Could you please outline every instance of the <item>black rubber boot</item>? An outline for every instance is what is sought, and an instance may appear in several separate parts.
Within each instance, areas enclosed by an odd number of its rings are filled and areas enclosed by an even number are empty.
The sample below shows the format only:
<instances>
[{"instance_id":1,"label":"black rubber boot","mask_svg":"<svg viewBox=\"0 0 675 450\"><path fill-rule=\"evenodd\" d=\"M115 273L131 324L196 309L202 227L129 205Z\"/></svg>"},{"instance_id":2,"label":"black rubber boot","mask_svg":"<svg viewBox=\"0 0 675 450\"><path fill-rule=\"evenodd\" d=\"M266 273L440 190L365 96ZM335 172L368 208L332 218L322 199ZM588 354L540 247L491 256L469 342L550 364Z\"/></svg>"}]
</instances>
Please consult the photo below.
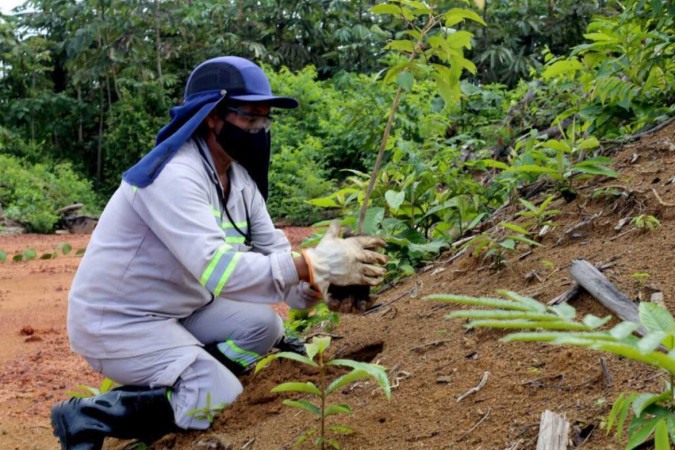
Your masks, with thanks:
<instances>
[{"instance_id":1,"label":"black rubber boot","mask_svg":"<svg viewBox=\"0 0 675 450\"><path fill-rule=\"evenodd\" d=\"M251 370L251 366L244 366L230 359L225 355L218 349L218 343L210 343L212 344L204 345L204 349L237 377L245 374Z\"/></svg>"},{"instance_id":2,"label":"black rubber boot","mask_svg":"<svg viewBox=\"0 0 675 450\"><path fill-rule=\"evenodd\" d=\"M51 414L51 421L54 433L60 440L62 450L100 450L106 436L124 439L137 439L147 444L177 430L174 420L173 410L167 396L168 388L145 388L130 386L123 386L90 398L72 398L53 406Z\"/></svg>"}]
</instances>

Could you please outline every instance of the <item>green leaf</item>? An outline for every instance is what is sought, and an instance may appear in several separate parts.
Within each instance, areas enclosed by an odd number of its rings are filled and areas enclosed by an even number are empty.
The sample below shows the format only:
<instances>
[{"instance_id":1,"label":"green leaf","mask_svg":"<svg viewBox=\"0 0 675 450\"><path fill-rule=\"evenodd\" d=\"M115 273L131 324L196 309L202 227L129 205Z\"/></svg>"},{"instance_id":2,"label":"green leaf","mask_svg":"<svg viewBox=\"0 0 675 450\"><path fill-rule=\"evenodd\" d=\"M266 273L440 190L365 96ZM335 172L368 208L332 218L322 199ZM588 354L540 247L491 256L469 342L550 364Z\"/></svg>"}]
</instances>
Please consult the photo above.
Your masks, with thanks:
<instances>
[{"instance_id":1,"label":"green leaf","mask_svg":"<svg viewBox=\"0 0 675 450\"><path fill-rule=\"evenodd\" d=\"M377 14L390 14L396 17L400 18L404 18L401 7L396 5L388 4L380 4L374 6L370 8L370 12Z\"/></svg>"},{"instance_id":2,"label":"green leaf","mask_svg":"<svg viewBox=\"0 0 675 450\"><path fill-rule=\"evenodd\" d=\"M582 150L584 150L596 148L600 146L600 143L597 138L593 137L591 137L581 141L581 142L577 147L577 149Z\"/></svg>"},{"instance_id":3,"label":"green leaf","mask_svg":"<svg viewBox=\"0 0 675 450\"><path fill-rule=\"evenodd\" d=\"M273 388L270 392L302 392L312 394L321 397L321 391L311 382L286 382L288 383L283 383Z\"/></svg>"},{"instance_id":4,"label":"green leaf","mask_svg":"<svg viewBox=\"0 0 675 450\"><path fill-rule=\"evenodd\" d=\"M57 250L62 252L63 255L68 255L72 249L72 247L69 243L65 242L64 242L57 244L56 249L57 247Z\"/></svg>"},{"instance_id":5,"label":"green leaf","mask_svg":"<svg viewBox=\"0 0 675 450\"><path fill-rule=\"evenodd\" d=\"M675 331L675 321L667 309L654 303L648 302L641 302L639 305L639 314L640 320L644 327L649 331L661 331L665 333L670 333Z\"/></svg>"},{"instance_id":6,"label":"green leaf","mask_svg":"<svg viewBox=\"0 0 675 450\"><path fill-rule=\"evenodd\" d=\"M327 395L338 389L342 388L344 386L359 380L370 378L371 375L366 371L358 369L354 369L348 373L332 381L330 385L326 389L325 394Z\"/></svg>"},{"instance_id":7,"label":"green leaf","mask_svg":"<svg viewBox=\"0 0 675 450\"><path fill-rule=\"evenodd\" d=\"M26 261L32 260L36 258L37 254L35 250L33 249L27 249L22 252L23 260Z\"/></svg>"},{"instance_id":8,"label":"green leaf","mask_svg":"<svg viewBox=\"0 0 675 450\"><path fill-rule=\"evenodd\" d=\"M542 173L553 174L557 174L557 172L554 168L540 166L532 164L525 164L527 165L512 166L503 173L523 173L538 174Z\"/></svg>"},{"instance_id":9,"label":"green leaf","mask_svg":"<svg viewBox=\"0 0 675 450\"><path fill-rule=\"evenodd\" d=\"M467 324L467 328L481 327L505 329L545 329L568 330L589 331L588 327L582 324L572 322L550 321L508 320L475 320Z\"/></svg>"},{"instance_id":10,"label":"green leaf","mask_svg":"<svg viewBox=\"0 0 675 450\"><path fill-rule=\"evenodd\" d=\"M633 411L636 417L641 417L644 410L653 404L664 401L668 400L670 395L670 391L665 391L659 394L649 394L649 393L637 395L632 402Z\"/></svg>"},{"instance_id":11,"label":"green leaf","mask_svg":"<svg viewBox=\"0 0 675 450\"><path fill-rule=\"evenodd\" d=\"M543 314L531 312L517 311L487 310L459 310L446 315L446 318L451 319L489 319L500 320L504 319L508 320L519 319L533 320L537 321L544 320L555 321L560 320L558 316L551 314Z\"/></svg>"},{"instance_id":12,"label":"green leaf","mask_svg":"<svg viewBox=\"0 0 675 450\"><path fill-rule=\"evenodd\" d=\"M373 235L376 234L383 221L385 213L385 209L382 207L374 207L368 209L364 221L363 226L363 230L365 234L369 234Z\"/></svg>"},{"instance_id":13,"label":"green leaf","mask_svg":"<svg viewBox=\"0 0 675 450\"><path fill-rule=\"evenodd\" d=\"M340 205L331 197L323 197L321 198L317 198L313 199L305 200L306 203L316 206L329 208L333 208L340 207Z\"/></svg>"},{"instance_id":14,"label":"green leaf","mask_svg":"<svg viewBox=\"0 0 675 450\"><path fill-rule=\"evenodd\" d=\"M568 74L573 75L578 71L583 69L583 65L579 61L575 59L566 60L558 61L552 64L546 68L542 75L543 80L547 80L553 78L561 74Z\"/></svg>"},{"instance_id":15,"label":"green leaf","mask_svg":"<svg viewBox=\"0 0 675 450\"><path fill-rule=\"evenodd\" d=\"M318 416L321 416L321 412L320 408L306 400L300 400L298 401L287 399L282 402L285 405L307 411Z\"/></svg>"},{"instance_id":16,"label":"green leaf","mask_svg":"<svg viewBox=\"0 0 675 450\"><path fill-rule=\"evenodd\" d=\"M379 385L383 390L387 399L390 399L391 393L390 383L385 370L382 366L375 364L342 359L328 361L327 365L344 366L351 367L352 369L361 370L367 372L372 378L376 380Z\"/></svg>"},{"instance_id":17,"label":"green leaf","mask_svg":"<svg viewBox=\"0 0 675 450\"><path fill-rule=\"evenodd\" d=\"M410 92L413 86L414 82L414 77L412 73L406 71L398 74L397 79L397 83L405 92Z\"/></svg>"},{"instance_id":18,"label":"green leaf","mask_svg":"<svg viewBox=\"0 0 675 450\"><path fill-rule=\"evenodd\" d=\"M540 144L544 147L548 148L565 153L571 153L572 149L567 142L558 140L550 140Z\"/></svg>"},{"instance_id":19,"label":"green leaf","mask_svg":"<svg viewBox=\"0 0 675 450\"><path fill-rule=\"evenodd\" d=\"M531 307L521 304L517 302L499 299L483 297L474 297L450 294L433 294L425 297L425 300L449 302L463 304L481 306L511 310L528 311L532 311Z\"/></svg>"},{"instance_id":20,"label":"green leaf","mask_svg":"<svg viewBox=\"0 0 675 450\"><path fill-rule=\"evenodd\" d=\"M405 191L397 192L393 190L388 190L385 194L385 199L391 210L395 212L398 210L405 199Z\"/></svg>"},{"instance_id":21,"label":"green leaf","mask_svg":"<svg viewBox=\"0 0 675 450\"><path fill-rule=\"evenodd\" d=\"M566 303L562 303L554 306L552 308L557 315L564 319L569 321L574 319L576 315L576 311L574 307Z\"/></svg>"},{"instance_id":22,"label":"green leaf","mask_svg":"<svg viewBox=\"0 0 675 450\"><path fill-rule=\"evenodd\" d=\"M5 251L1 250L0 251L0 263L5 262L7 259L7 253Z\"/></svg>"},{"instance_id":23,"label":"green leaf","mask_svg":"<svg viewBox=\"0 0 675 450\"><path fill-rule=\"evenodd\" d=\"M583 323L592 329L597 328L605 324L611 320L612 316L608 316L601 318L591 314L587 314L583 319Z\"/></svg>"},{"instance_id":24,"label":"green leaf","mask_svg":"<svg viewBox=\"0 0 675 450\"><path fill-rule=\"evenodd\" d=\"M407 53L413 53L414 49L413 42L406 40L394 40L386 44L385 49L401 51Z\"/></svg>"},{"instance_id":25,"label":"green leaf","mask_svg":"<svg viewBox=\"0 0 675 450\"><path fill-rule=\"evenodd\" d=\"M655 450L670 450L671 446L669 440L669 436L667 424L665 419L661 419L656 425L655 430L655 437L654 435L655 443Z\"/></svg>"},{"instance_id":26,"label":"green leaf","mask_svg":"<svg viewBox=\"0 0 675 450\"><path fill-rule=\"evenodd\" d=\"M327 407L324 415L327 417L332 415L347 414L351 414L352 410L350 406L346 404L332 404Z\"/></svg>"},{"instance_id":27,"label":"green leaf","mask_svg":"<svg viewBox=\"0 0 675 450\"><path fill-rule=\"evenodd\" d=\"M499 245L502 247L508 250L514 250L516 245L516 244L515 240L511 239L505 239L501 241L500 240Z\"/></svg>"},{"instance_id":28,"label":"green leaf","mask_svg":"<svg viewBox=\"0 0 675 450\"><path fill-rule=\"evenodd\" d=\"M521 234L527 236L530 234L527 230L515 224L510 223L506 222L501 222L499 225L503 227Z\"/></svg>"},{"instance_id":29,"label":"green leaf","mask_svg":"<svg viewBox=\"0 0 675 450\"><path fill-rule=\"evenodd\" d=\"M654 431L657 423L663 419L655 418L650 420L644 421L638 429L633 431L634 432L629 432L629 440L626 447L628 449L633 449L647 440L651 435Z\"/></svg>"},{"instance_id":30,"label":"green leaf","mask_svg":"<svg viewBox=\"0 0 675 450\"><path fill-rule=\"evenodd\" d=\"M475 12L470 10L456 8L452 8L446 13L444 17L446 21L445 24L446 27L452 27L457 24L466 19L474 21L486 27L486 24L482 18Z\"/></svg>"},{"instance_id":31,"label":"green leaf","mask_svg":"<svg viewBox=\"0 0 675 450\"><path fill-rule=\"evenodd\" d=\"M40 259L43 260L49 260L54 259L57 257L57 253L55 252L51 252L49 253L45 253L40 256Z\"/></svg>"},{"instance_id":32,"label":"green leaf","mask_svg":"<svg viewBox=\"0 0 675 450\"><path fill-rule=\"evenodd\" d=\"M102 382L99 390L101 394L110 391L114 386L115 388L116 384L112 379L106 377Z\"/></svg>"},{"instance_id":33,"label":"green leaf","mask_svg":"<svg viewBox=\"0 0 675 450\"><path fill-rule=\"evenodd\" d=\"M318 428L310 428L310 429L301 434L296 440L293 446L294 448L299 446L300 445L306 440L318 432Z\"/></svg>"},{"instance_id":34,"label":"green leaf","mask_svg":"<svg viewBox=\"0 0 675 450\"><path fill-rule=\"evenodd\" d=\"M656 349L667 335L666 333L659 331L655 331L648 334L641 339L638 343L638 349L644 354L650 353Z\"/></svg>"},{"instance_id":35,"label":"green leaf","mask_svg":"<svg viewBox=\"0 0 675 450\"><path fill-rule=\"evenodd\" d=\"M353 433L353 429L349 427L342 425L333 425L329 426L329 429L334 432L340 434L348 435Z\"/></svg>"},{"instance_id":36,"label":"green leaf","mask_svg":"<svg viewBox=\"0 0 675 450\"><path fill-rule=\"evenodd\" d=\"M622 340L629 336L641 326L633 322L624 321L618 324L612 328L609 332L612 336L618 340Z\"/></svg>"},{"instance_id":37,"label":"green leaf","mask_svg":"<svg viewBox=\"0 0 675 450\"><path fill-rule=\"evenodd\" d=\"M86 248L80 248L76 251L75 256L83 256L85 254L86 250Z\"/></svg>"}]
</instances>

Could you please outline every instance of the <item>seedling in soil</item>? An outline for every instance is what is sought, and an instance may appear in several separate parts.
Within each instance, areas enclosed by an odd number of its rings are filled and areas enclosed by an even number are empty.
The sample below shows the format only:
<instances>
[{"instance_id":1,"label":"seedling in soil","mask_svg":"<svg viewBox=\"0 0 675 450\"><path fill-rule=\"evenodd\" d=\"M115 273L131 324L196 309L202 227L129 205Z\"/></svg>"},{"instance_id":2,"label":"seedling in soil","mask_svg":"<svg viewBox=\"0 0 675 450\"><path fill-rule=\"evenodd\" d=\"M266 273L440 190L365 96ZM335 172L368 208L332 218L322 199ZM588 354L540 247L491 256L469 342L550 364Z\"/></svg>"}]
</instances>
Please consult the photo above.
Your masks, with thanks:
<instances>
[{"instance_id":1,"label":"seedling in soil","mask_svg":"<svg viewBox=\"0 0 675 450\"><path fill-rule=\"evenodd\" d=\"M34 259L38 256L37 255L36 251L33 249L26 249L21 253L14 256L13 259L14 262L18 262L29 261Z\"/></svg>"},{"instance_id":2,"label":"seedling in soil","mask_svg":"<svg viewBox=\"0 0 675 450\"><path fill-rule=\"evenodd\" d=\"M631 220L631 223L636 229L647 232L648 231L652 231L655 229L660 227L661 225L660 221L653 215L646 215L642 214L635 217Z\"/></svg>"},{"instance_id":3,"label":"seedling in soil","mask_svg":"<svg viewBox=\"0 0 675 450\"><path fill-rule=\"evenodd\" d=\"M109 378L105 378L101 383L101 384L98 388L84 385L81 384L76 387L80 390L80 392L74 391L67 392L68 396L79 398L84 398L96 396L104 393L109 391L117 386L115 382Z\"/></svg>"},{"instance_id":4,"label":"seedling in soil","mask_svg":"<svg viewBox=\"0 0 675 450\"><path fill-rule=\"evenodd\" d=\"M616 438L621 442L626 420L632 410L633 416L627 426L628 450L638 447L653 436L656 450L669 449L671 443L675 443L675 319L665 308L650 302L644 302L639 304L639 318L647 333L640 338L632 335L641 325L626 320L607 330L600 330L611 318L586 315L581 322L575 320L576 310L566 303L551 307L509 291L498 291L506 299L482 298L454 295L431 295L425 299L486 307L491 309L455 311L446 317L468 319L467 328L481 327L532 330L510 334L501 340L507 342L545 342L556 345L576 346L607 352L661 369L667 378L661 392L643 394L624 392L615 401L607 420L607 433L616 427Z\"/></svg>"},{"instance_id":5,"label":"seedling in soil","mask_svg":"<svg viewBox=\"0 0 675 450\"><path fill-rule=\"evenodd\" d=\"M384 367L376 364L360 362L346 359L328 360L325 354L331 340L330 337L314 337L311 343L305 344L307 356L300 355L292 352L282 352L270 355L259 361L255 369L256 373L274 360L280 358L291 359L319 370L319 387L310 381L304 382L291 382L283 383L273 388L271 392L296 392L306 394L316 400L318 404L313 403L306 399L296 400L287 399L283 401L285 405L307 411L317 417L319 421L319 426L311 428L304 432L296 439L295 446L299 445L312 436L318 434L314 442L316 447L323 450L329 446L336 449L341 448L337 440L327 437L326 420L329 416L352 413L351 407L346 404L327 404L327 398L330 394L351 383L371 378L378 382L388 400L391 394L390 384ZM335 379L329 383L327 377L330 366L347 367L353 368L350 372ZM328 430L338 434L350 434L354 431L345 425L330 425Z\"/></svg>"},{"instance_id":6,"label":"seedling in soil","mask_svg":"<svg viewBox=\"0 0 675 450\"><path fill-rule=\"evenodd\" d=\"M208 420L210 424L216 418L214 417L229 405L224 403L220 404L212 405L211 402L211 393L209 392L206 397L206 404L204 407L195 409L188 411L187 415L191 415L200 420Z\"/></svg>"}]
</instances>

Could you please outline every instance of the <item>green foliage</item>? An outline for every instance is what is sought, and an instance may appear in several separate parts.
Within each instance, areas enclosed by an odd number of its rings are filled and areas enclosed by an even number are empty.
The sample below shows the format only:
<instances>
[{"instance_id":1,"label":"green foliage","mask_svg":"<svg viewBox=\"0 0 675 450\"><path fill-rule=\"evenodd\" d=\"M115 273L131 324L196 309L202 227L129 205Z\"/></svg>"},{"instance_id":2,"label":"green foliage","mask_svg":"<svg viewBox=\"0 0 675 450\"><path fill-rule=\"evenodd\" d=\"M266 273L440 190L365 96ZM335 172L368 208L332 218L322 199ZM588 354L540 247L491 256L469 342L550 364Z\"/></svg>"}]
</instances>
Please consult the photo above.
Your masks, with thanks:
<instances>
[{"instance_id":1,"label":"green foliage","mask_svg":"<svg viewBox=\"0 0 675 450\"><path fill-rule=\"evenodd\" d=\"M647 232L655 229L660 227L661 225L660 221L653 215L648 215L642 214L632 218L630 223L637 229Z\"/></svg>"},{"instance_id":2,"label":"green foliage","mask_svg":"<svg viewBox=\"0 0 675 450\"><path fill-rule=\"evenodd\" d=\"M482 255L482 259L489 262L491 267L497 269L503 268L507 263L507 255L516 250L519 243L523 243L532 246L539 246L540 244L530 238L530 232L520 226L506 222L502 222L498 231L499 235L491 235L487 233L482 233L477 235L464 244L461 248L471 248L474 256Z\"/></svg>"},{"instance_id":3,"label":"green foliage","mask_svg":"<svg viewBox=\"0 0 675 450\"><path fill-rule=\"evenodd\" d=\"M211 394L209 391L206 396L206 404L202 407L193 409L187 412L187 414L194 417L199 420L207 420L210 424L215 419L216 415L223 411L228 405L224 403L212 405L211 400Z\"/></svg>"},{"instance_id":4,"label":"green foliage","mask_svg":"<svg viewBox=\"0 0 675 450\"><path fill-rule=\"evenodd\" d=\"M99 387L93 387L81 384L77 386L78 391L70 391L66 393L71 397L78 398L84 398L96 396L107 392L118 386L114 381L108 378L104 378L101 383Z\"/></svg>"},{"instance_id":5,"label":"green foliage","mask_svg":"<svg viewBox=\"0 0 675 450\"><path fill-rule=\"evenodd\" d=\"M609 321L610 317L601 318L588 314L579 322L575 320L576 310L566 303L551 307L543 305L535 300L509 291L499 291L507 299L479 298L446 294L426 296L427 300L482 306L490 309L455 311L446 317L468 319L467 328L480 327L534 330L509 334L501 340L508 342L544 342L556 345L572 345L607 352L655 367L663 371L669 378L663 391L655 394L636 394L622 393L616 400L608 417L607 426L608 433L615 427L617 440L621 441L625 422L632 406L633 416L628 426L628 441L626 449L631 450L654 436L656 449L669 449L671 443L675 443L675 392L673 388L675 377L675 319L666 309L653 303L642 302L639 306L639 321L646 330L646 334L640 338L631 334L639 328L639 324L624 321L607 330L599 329Z\"/></svg>"},{"instance_id":6,"label":"green foliage","mask_svg":"<svg viewBox=\"0 0 675 450\"><path fill-rule=\"evenodd\" d=\"M523 223L523 227L528 229L532 232L545 226L552 226L556 224L550 219L561 213L561 210L549 209L550 203L557 197L554 195L549 196L538 206L525 199L519 198L518 200L525 208L525 210L519 211L516 216L525 218L527 222Z\"/></svg>"},{"instance_id":7,"label":"green foliage","mask_svg":"<svg viewBox=\"0 0 675 450\"><path fill-rule=\"evenodd\" d=\"M350 384L361 380L372 379L377 382L389 400L391 393L390 383L384 368L376 364L366 363L345 359L329 359L326 354L331 341L330 337L314 337L311 343L305 344L307 356L300 355L292 352L282 352L269 355L258 362L255 369L256 373L268 365L274 360L281 358L297 361L318 370L319 374L319 386L310 381L304 382L285 382L273 388L271 392L291 392L300 393L314 399L318 404L305 399L297 400L283 400L285 405L309 412L319 420L319 426L310 428L301 434L296 441L297 446L310 437L318 433L318 437L314 441L316 447L324 449L328 446L335 448L340 448L338 441L328 437L326 430L326 418L331 416L352 413L351 407L346 404L326 404L329 395ZM329 367L351 367L351 371L331 381L327 379ZM333 425L328 428L336 434L349 434L353 431L348 427L341 425Z\"/></svg>"},{"instance_id":8,"label":"green foliage","mask_svg":"<svg viewBox=\"0 0 675 450\"><path fill-rule=\"evenodd\" d=\"M330 331L339 324L339 314L328 309L324 302L320 302L317 306L310 310L305 310L289 309L288 316L284 323L285 330L287 335L298 336L299 334L308 330L315 326L319 326L327 331Z\"/></svg>"},{"instance_id":9,"label":"green foliage","mask_svg":"<svg viewBox=\"0 0 675 450\"><path fill-rule=\"evenodd\" d=\"M52 232L58 218L55 211L60 208L76 202L84 203L89 210L96 210L98 202L91 188L90 183L77 176L69 164L63 163L50 167L40 164L29 166L24 165L17 158L0 154L0 165L3 169L3 176L0 185L0 203L4 204L6 217L17 221L27 226L30 231L44 233Z\"/></svg>"}]
</instances>

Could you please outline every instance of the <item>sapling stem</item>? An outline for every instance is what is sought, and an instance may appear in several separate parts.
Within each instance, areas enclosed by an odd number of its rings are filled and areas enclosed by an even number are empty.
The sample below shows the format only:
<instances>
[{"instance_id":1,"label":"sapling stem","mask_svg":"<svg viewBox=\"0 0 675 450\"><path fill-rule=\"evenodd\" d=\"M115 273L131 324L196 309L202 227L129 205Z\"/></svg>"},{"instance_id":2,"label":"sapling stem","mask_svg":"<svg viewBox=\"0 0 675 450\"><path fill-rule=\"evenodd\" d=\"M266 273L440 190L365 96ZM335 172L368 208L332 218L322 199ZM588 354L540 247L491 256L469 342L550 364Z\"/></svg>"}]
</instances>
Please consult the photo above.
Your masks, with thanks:
<instances>
[{"instance_id":1,"label":"sapling stem","mask_svg":"<svg viewBox=\"0 0 675 450\"><path fill-rule=\"evenodd\" d=\"M378 152L376 162L367 187L363 203L359 214L358 223L358 233L362 234L369 201L381 167L385 150L391 131L403 91L403 89L400 85L396 92L389 117L387 121ZM408 63L412 63L419 55L423 48L423 39L436 24L436 18L432 15L420 34L420 38L413 47L413 51L408 60Z\"/></svg>"}]
</instances>

